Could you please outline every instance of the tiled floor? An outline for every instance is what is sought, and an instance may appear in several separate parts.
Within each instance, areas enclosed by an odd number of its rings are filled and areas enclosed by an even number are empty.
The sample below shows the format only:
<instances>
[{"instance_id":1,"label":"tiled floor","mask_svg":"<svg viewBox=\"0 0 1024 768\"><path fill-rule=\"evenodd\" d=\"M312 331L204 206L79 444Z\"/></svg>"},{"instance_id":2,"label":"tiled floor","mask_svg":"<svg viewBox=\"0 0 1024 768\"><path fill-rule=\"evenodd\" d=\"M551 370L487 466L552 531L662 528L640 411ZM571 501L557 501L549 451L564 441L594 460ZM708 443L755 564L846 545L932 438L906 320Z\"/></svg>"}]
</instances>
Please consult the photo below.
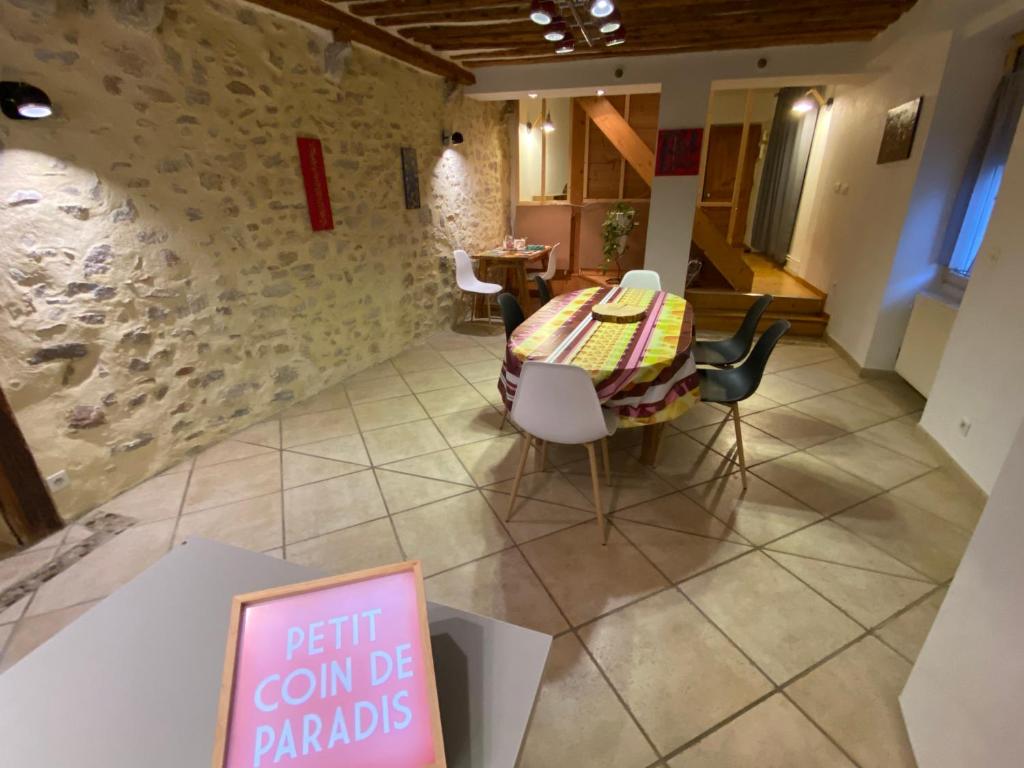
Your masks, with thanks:
<instances>
[{"instance_id":1,"label":"tiled floor","mask_svg":"<svg viewBox=\"0 0 1024 768\"><path fill-rule=\"evenodd\" d=\"M547 766L913 766L896 699L981 511L982 501L945 468L914 426L923 402L910 388L890 382L861 380L827 345L793 341L777 349L758 396L744 405L745 439L752 470L748 490L741 488L731 429L718 430L723 411L703 403L670 426L654 470L639 464L638 431L623 430L612 440L613 484L603 492L614 514L608 547L601 547L590 507L589 476L582 449L553 446L548 454L555 467L525 477L515 519L503 522L520 439L502 418L495 385L505 341L496 325L486 335L445 332L155 477L100 508L139 521L0 615L1 668L8 666L187 537L208 537L338 573L405 558L422 558L430 598L557 635L520 765L532 768ZM0 561L0 590L33 571L88 533L78 524L30 551Z\"/></svg>"}]
</instances>

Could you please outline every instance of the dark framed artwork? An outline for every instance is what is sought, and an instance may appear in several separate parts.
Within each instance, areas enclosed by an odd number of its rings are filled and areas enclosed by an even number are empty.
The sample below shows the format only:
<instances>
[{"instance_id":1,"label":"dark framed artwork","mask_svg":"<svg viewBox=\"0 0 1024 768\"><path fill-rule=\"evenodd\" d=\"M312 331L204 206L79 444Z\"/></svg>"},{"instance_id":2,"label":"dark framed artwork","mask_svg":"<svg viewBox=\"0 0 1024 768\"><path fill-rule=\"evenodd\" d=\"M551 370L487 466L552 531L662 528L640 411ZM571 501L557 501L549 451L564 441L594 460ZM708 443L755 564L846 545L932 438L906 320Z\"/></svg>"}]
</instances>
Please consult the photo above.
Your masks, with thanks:
<instances>
[{"instance_id":1,"label":"dark framed artwork","mask_svg":"<svg viewBox=\"0 0 1024 768\"><path fill-rule=\"evenodd\" d=\"M703 128L659 130L655 170L655 176L695 176L699 174L703 133Z\"/></svg>"},{"instance_id":2,"label":"dark framed artwork","mask_svg":"<svg viewBox=\"0 0 1024 768\"><path fill-rule=\"evenodd\" d=\"M920 114L923 96L888 110L885 126L877 160L877 164L889 163L908 159L911 154Z\"/></svg>"},{"instance_id":3,"label":"dark framed artwork","mask_svg":"<svg viewBox=\"0 0 1024 768\"><path fill-rule=\"evenodd\" d=\"M417 209L421 207L416 150L411 147L401 147L401 156L404 194L406 209Z\"/></svg>"}]
</instances>

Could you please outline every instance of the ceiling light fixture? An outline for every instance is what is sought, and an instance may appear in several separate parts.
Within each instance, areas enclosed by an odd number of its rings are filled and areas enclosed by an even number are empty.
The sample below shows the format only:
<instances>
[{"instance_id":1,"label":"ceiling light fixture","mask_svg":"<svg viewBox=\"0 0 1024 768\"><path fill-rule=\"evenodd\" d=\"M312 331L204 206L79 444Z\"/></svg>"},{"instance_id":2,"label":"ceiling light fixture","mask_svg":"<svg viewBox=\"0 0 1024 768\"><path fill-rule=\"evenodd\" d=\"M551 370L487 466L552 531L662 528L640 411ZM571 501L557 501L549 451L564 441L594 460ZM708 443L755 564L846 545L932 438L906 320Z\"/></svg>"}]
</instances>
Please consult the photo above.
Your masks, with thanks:
<instances>
[{"instance_id":1,"label":"ceiling light fixture","mask_svg":"<svg viewBox=\"0 0 1024 768\"><path fill-rule=\"evenodd\" d=\"M531 92L527 94L530 99L534 99L538 98L538 93L534 92Z\"/></svg>"},{"instance_id":2,"label":"ceiling light fixture","mask_svg":"<svg viewBox=\"0 0 1024 768\"><path fill-rule=\"evenodd\" d=\"M442 144L445 146L462 144L464 141L464 137L462 133L458 131L454 131L450 134L443 130L442 133Z\"/></svg>"},{"instance_id":3,"label":"ceiling light fixture","mask_svg":"<svg viewBox=\"0 0 1024 768\"><path fill-rule=\"evenodd\" d=\"M537 24L544 26L550 24L557 13L554 3L550 0L531 0L530 19Z\"/></svg>"},{"instance_id":4,"label":"ceiling light fixture","mask_svg":"<svg viewBox=\"0 0 1024 768\"><path fill-rule=\"evenodd\" d=\"M559 15L550 24L544 34L545 39L552 42L561 42L568 34L568 27L564 19Z\"/></svg>"},{"instance_id":5,"label":"ceiling light fixture","mask_svg":"<svg viewBox=\"0 0 1024 768\"><path fill-rule=\"evenodd\" d=\"M622 25L621 16L618 9L614 9L612 13L603 19L599 24L599 30L602 34L607 35L619 30Z\"/></svg>"},{"instance_id":6,"label":"ceiling light fixture","mask_svg":"<svg viewBox=\"0 0 1024 768\"><path fill-rule=\"evenodd\" d=\"M52 104L47 94L40 89L27 83L12 81L1 81L0 86L0 109L4 115L12 119L25 119L32 120L45 118L51 116L53 112Z\"/></svg>"},{"instance_id":7,"label":"ceiling light fixture","mask_svg":"<svg viewBox=\"0 0 1024 768\"><path fill-rule=\"evenodd\" d=\"M555 48L556 54L568 54L575 51L575 42L572 37L568 37Z\"/></svg>"},{"instance_id":8,"label":"ceiling light fixture","mask_svg":"<svg viewBox=\"0 0 1024 768\"><path fill-rule=\"evenodd\" d=\"M542 126L542 130L546 133L550 133L556 131L555 126L552 120L549 112Z\"/></svg>"},{"instance_id":9,"label":"ceiling light fixture","mask_svg":"<svg viewBox=\"0 0 1024 768\"><path fill-rule=\"evenodd\" d=\"M606 47L611 47L620 45L626 42L625 33L624 29L620 29L604 38Z\"/></svg>"},{"instance_id":10,"label":"ceiling light fixture","mask_svg":"<svg viewBox=\"0 0 1024 768\"><path fill-rule=\"evenodd\" d=\"M615 10L614 3L609 0L593 0L590 6L590 14L596 18L605 18L611 15Z\"/></svg>"},{"instance_id":11,"label":"ceiling light fixture","mask_svg":"<svg viewBox=\"0 0 1024 768\"><path fill-rule=\"evenodd\" d=\"M597 89L596 94L596 95L600 97L605 95L606 91L603 89Z\"/></svg>"}]
</instances>

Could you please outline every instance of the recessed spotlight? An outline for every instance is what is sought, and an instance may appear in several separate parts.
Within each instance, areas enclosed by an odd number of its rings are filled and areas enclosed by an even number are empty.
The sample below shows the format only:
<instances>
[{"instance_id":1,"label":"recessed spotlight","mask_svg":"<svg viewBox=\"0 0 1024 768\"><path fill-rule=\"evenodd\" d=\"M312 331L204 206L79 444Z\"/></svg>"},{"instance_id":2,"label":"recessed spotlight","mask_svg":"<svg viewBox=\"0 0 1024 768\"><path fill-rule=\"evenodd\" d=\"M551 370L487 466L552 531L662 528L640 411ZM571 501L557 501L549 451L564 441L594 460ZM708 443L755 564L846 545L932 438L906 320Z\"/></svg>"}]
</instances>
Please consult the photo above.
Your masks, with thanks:
<instances>
[{"instance_id":1,"label":"recessed spotlight","mask_svg":"<svg viewBox=\"0 0 1024 768\"><path fill-rule=\"evenodd\" d=\"M568 28L563 18L559 16L554 19L547 29L544 34L545 39L552 42L560 42L568 35Z\"/></svg>"},{"instance_id":2,"label":"recessed spotlight","mask_svg":"<svg viewBox=\"0 0 1024 768\"><path fill-rule=\"evenodd\" d=\"M52 104L46 93L40 89L27 83L12 81L2 81L0 85L0 110L8 117L12 119L25 119L32 120L45 118L51 116L53 112Z\"/></svg>"},{"instance_id":3,"label":"recessed spotlight","mask_svg":"<svg viewBox=\"0 0 1024 768\"><path fill-rule=\"evenodd\" d=\"M612 13L603 19L599 24L599 30L601 33L606 35L618 31L622 25L621 16L617 8Z\"/></svg>"},{"instance_id":4,"label":"recessed spotlight","mask_svg":"<svg viewBox=\"0 0 1024 768\"><path fill-rule=\"evenodd\" d=\"M527 94L530 99L534 99L538 98L538 93L534 92L531 92Z\"/></svg>"},{"instance_id":5,"label":"recessed spotlight","mask_svg":"<svg viewBox=\"0 0 1024 768\"><path fill-rule=\"evenodd\" d=\"M590 14L596 18L604 18L610 16L616 8L611 0L593 0L590 6Z\"/></svg>"},{"instance_id":6,"label":"recessed spotlight","mask_svg":"<svg viewBox=\"0 0 1024 768\"><path fill-rule=\"evenodd\" d=\"M613 33L605 38L605 45L608 47L618 46L626 42L624 30L621 29Z\"/></svg>"},{"instance_id":7,"label":"recessed spotlight","mask_svg":"<svg viewBox=\"0 0 1024 768\"><path fill-rule=\"evenodd\" d=\"M570 37L568 37L555 48L556 54L568 54L575 51L575 41Z\"/></svg>"},{"instance_id":8,"label":"recessed spotlight","mask_svg":"<svg viewBox=\"0 0 1024 768\"><path fill-rule=\"evenodd\" d=\"M550 24L557 13L554 3L550 0L531 0L530 19L536 23L543 26Z\"/></svg>"}]
</instances>

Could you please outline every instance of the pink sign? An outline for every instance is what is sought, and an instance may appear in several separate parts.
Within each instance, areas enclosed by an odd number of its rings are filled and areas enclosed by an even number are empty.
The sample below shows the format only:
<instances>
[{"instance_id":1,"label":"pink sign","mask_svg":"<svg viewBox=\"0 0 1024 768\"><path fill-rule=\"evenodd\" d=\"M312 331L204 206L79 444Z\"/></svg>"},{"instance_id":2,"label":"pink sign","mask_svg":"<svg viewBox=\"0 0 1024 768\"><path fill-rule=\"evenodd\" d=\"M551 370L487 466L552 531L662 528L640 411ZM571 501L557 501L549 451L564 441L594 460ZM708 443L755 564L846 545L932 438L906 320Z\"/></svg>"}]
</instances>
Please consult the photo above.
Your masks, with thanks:
<instances>
[{"instance_id":1,"label":"pink sign","mask_svg":"<svg viewBox=\"0 0 1024 768\"><path fill-rule=\"evenodd\" d=\"M235 597L221 700L221 717L214 757L214 768L262 768L290 766L297 768L426 768L445 766L428 625L419 562L412 562Z\"/></svg>"}]
</instances>

